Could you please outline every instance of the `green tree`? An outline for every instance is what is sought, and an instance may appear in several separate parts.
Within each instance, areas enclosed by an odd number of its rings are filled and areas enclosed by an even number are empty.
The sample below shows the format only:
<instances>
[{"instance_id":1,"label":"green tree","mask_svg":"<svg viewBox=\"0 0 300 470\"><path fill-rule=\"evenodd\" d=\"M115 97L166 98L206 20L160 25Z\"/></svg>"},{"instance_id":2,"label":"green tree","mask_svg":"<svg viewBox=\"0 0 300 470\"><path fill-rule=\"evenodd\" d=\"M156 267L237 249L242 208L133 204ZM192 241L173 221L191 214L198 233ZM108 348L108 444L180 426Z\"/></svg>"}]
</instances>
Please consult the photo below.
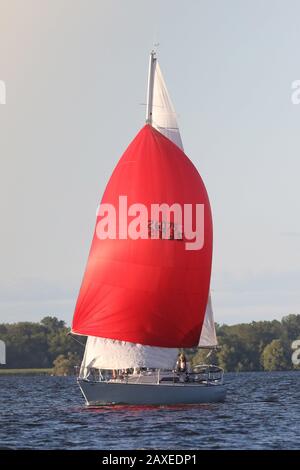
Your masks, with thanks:
<instances>
[{"instance_id":1,"label":"green tree","mask_svg":"<svg viewBox=\"0 0 300 470\"><path fill-rule=\"evenodd\" d=\"M291 342L292 341L300 337L300 315L294 315L290 314L282 318L281 325L282 323L282 335Z\"/></svg>"},{"instance_id":2,"label":"green tree","mask_svg":"<svg viewBox=\"0 0 300 470\"><path fill-rule=\"evenodd\" d=\"M54 369L54 374L57 375L61 376L70 375L74 375L75 373L75 366L77 366L80 364L80 360L77 354L72 353L68 353L65 357L65 355L60 355L55 359L53 363Z\"/></svg>"},{"instance_id":3,"label":"green tree","mask_svg":"<svg viewBox=\"0 0 300 470\"><path fill-rule=\"evenodd\" d=\"M287 349L283 343L281 339L274 339L263 349L261 361L264 369L268 371L283 370L287 370L291 368L291 361L288 355Z\"/></svg>"},{"instance_id":4,"label":"green tree","mask_svg":"<svg viewBox=\"0 0 300 470\"><path fill-rule=\"evenodd\" d=\"M54 333L59 332L57 331L62 330L66 329L65 322L61 320L58 320L57 317L46 316L40 321L41 325L45 326L48 331Z\"/></svg>"}]
</instances>

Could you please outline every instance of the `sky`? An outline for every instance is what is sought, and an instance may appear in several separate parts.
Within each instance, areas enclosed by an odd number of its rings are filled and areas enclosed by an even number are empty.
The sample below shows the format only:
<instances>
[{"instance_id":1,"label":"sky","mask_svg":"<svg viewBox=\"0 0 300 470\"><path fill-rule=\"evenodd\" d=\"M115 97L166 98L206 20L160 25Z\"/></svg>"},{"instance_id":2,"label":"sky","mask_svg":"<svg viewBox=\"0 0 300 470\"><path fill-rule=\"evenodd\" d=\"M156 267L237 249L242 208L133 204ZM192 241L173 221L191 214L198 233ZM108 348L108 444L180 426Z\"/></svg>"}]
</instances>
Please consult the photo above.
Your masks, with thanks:
<instances>
[{"instance_id":1,"label":"sky","mask_svg":"<svg viewBox=\"0 0 300 470\"><path fill-rule=\"evenodd\" d=\"M300 78L300 3L296 0L279 1L197 0L126 0L26 0L0 0L0 79L6 86L6 103L0 105L0 322L37 321L48 315L55 315L70 324L93 233L97 206L114 167L129 143L144 124L148 58L154 43L158 43L158 58L177 113L185 151L199 170L208 191L213 212L214 232L214 249L211 287L216 322L229 324L279 318L290 313L300 314L300 105L292 104L292 83Z\"/></svg>"}]
</instances>

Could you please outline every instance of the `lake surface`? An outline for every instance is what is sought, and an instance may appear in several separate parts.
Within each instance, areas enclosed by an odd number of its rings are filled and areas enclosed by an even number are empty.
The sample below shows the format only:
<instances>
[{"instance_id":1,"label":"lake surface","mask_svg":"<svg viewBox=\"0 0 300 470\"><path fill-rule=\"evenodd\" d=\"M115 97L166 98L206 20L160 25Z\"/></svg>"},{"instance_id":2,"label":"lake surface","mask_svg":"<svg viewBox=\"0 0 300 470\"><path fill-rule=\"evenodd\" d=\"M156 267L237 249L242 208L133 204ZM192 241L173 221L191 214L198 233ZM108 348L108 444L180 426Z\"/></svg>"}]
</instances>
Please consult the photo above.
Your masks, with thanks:
<instances>
[{"instance_id":1,"label":"lake surface","mask_svg":"<svg viewBox=\"0 0 300 470\"><path fill-rule=\"evenodd\" d=\"M23 449L149 449L300 449L300 372L275 372L273 373L254 373L224 374L227 387L227 399L225 403L208 405L165 407L130 407L122 406L87 409L74 377L22 376L0 376L0 448Z\"/></svg>"}]
</instances>

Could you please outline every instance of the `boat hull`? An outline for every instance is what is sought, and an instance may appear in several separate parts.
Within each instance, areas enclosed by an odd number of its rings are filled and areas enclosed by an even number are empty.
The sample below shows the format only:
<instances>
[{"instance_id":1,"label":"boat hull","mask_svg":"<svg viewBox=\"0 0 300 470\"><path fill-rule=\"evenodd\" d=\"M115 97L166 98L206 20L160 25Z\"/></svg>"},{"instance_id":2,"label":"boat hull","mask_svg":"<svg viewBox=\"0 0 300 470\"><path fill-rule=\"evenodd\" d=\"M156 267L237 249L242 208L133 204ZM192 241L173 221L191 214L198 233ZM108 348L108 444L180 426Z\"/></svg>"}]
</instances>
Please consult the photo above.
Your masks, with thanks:
<instances>
[{"instance_id":1,"label":"boat hull","mask_svg":"<svg viewBox=\"0 0 300 470\"><path fill-rule=\"evenodd\" d=\"M107 382L92 382L78 379L78 382L87 404L91 406L102 405L122 404L133 405L162 405L212 403L224 401L226 396L226 390L224 385L200 384L151 384Z\"/></svg>"}]
</instances>

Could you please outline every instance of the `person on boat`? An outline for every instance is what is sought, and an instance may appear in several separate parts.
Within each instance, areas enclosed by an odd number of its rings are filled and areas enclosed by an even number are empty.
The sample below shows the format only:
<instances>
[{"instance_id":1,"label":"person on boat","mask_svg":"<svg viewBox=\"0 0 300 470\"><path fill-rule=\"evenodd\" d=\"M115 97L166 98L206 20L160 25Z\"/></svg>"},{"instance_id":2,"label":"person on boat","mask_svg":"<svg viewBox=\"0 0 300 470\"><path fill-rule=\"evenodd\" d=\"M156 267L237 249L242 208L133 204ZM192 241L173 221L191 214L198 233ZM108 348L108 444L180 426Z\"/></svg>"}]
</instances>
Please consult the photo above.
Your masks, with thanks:
<instances>
[{"instance_id":1,"label":"person on boat","mask_svg":"<svg viewBox=\"0 0 300 470\"><path fill-rule=\"evenodd\" d=\"M187 371L187 363L186 358L184 353L180 353L178 356L178 358L176 364L176 372L182 373Z\"/></svg>"}]
</instances>

